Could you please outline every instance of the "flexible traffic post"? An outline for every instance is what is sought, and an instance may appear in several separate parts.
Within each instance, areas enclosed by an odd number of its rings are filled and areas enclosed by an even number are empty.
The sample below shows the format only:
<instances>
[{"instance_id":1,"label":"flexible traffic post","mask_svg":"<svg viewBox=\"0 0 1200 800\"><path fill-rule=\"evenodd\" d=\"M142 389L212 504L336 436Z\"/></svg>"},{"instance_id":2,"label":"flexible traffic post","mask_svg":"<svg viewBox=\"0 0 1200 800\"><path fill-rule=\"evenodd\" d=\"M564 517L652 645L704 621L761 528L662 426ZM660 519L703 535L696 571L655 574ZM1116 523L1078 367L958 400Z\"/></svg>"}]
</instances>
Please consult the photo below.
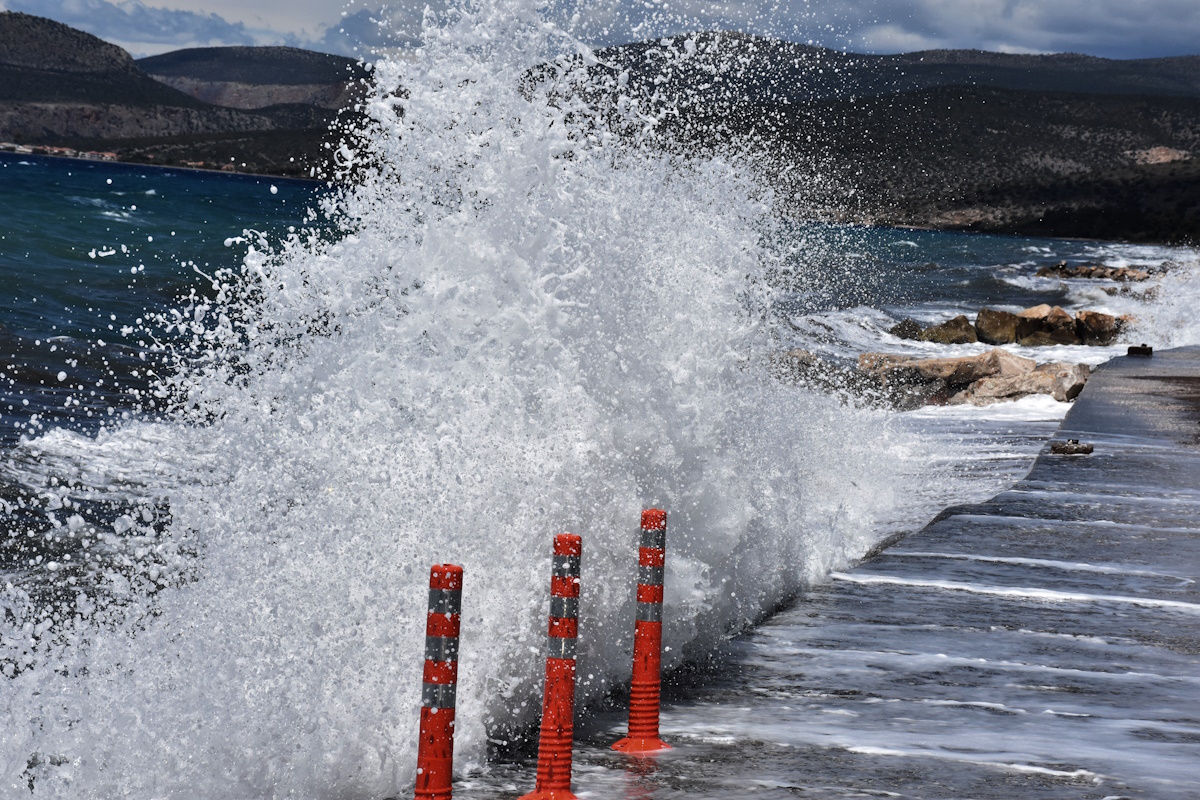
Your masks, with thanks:
<instances>
[{"instance_id":1,"label":"flexible traffic post","mask_svg":"<svg viewBox=\"0 0 1200 800\"><path fill-rule=\"evenodd\" d=\"M422 700L419 731L418 760L415 794L416 800L452 800L453 747L463 568L455 565L443 564L431 567L426 634Z\"/></svg>"},{"instance_id":2,"label":"flexible traffic post","mask_svg":"<svg viewBox=\"0 0 1200 800\"><path fill-rule=\"evenodd\" d=\"M555 536L553 563L542 720L540 730L538 764L535 791L524 796L520 800L576 800L571 788L574 700L576 677L576 650L580 588L581 536L565 533Z\"/></svg>"},{"instance_id":3,"label":"flexible traffic post","mask_svg":"<svg viewBox=\"0 0 1200 800\"><path fill-rule=\"evenodd\" d=\"M662 614L666 534L666 511L648 508L642 512L641 523L634 647L627 736L614 744L613 749L628 753L645 753L669 749L668 745L659 738L661 676Z\"/></svg>"}]
</instances>

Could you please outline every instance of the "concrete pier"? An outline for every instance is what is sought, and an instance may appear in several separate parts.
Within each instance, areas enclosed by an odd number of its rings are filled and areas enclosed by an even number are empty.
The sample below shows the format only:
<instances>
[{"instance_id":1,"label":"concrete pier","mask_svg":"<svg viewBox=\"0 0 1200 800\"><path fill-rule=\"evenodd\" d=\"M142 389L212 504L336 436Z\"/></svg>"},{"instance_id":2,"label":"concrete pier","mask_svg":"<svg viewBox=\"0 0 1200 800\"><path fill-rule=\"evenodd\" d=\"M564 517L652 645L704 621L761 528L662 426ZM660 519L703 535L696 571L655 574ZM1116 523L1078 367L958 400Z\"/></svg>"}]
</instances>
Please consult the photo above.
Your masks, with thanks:
<instances>
[{"instance_id":1,"label":"concrete pier","mask_svg":"<svg viewBox=\"0 0 1200 800\"><path fill-rule=\"evenodd\" d=\"M986 503L949 509L926 528L807 593L798 603L734 644L734 656L698 690L664 708L663 729L680 747L630 784L630 796L661 798L744 796L779 798L1153 798L1195 800L1200 791L1200 347L1156 353L1152 359L1119 358L1100 368L1053 440L1075 438L1095 446L1091 456L1058 456L1045 447L1026 479Z\"/></svg>"}]
</instances>

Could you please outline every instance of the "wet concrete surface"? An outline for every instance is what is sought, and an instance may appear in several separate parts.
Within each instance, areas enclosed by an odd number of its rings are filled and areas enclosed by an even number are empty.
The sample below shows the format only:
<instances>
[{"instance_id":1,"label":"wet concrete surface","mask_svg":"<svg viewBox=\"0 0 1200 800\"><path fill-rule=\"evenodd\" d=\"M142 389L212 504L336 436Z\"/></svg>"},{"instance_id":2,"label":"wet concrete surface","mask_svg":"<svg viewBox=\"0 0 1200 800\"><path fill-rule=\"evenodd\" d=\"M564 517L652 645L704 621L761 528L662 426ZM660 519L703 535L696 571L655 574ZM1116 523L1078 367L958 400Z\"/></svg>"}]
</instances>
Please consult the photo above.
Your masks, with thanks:
<instances>
[{"instance_id":1,"label":"wet concrete surface","mask_svg":"<svg viewBox=\"0 0 1200 800\"><path fill-rule=\"evenodd\" d=\"M631 760L607 750L607 744L624 726L620 709L596 715L580 727L575 790L582 797L669 798L790 797L1007 798L1151 798L1195 800L1200 787L1200 347L1155 353L1152 359L1119 358L1101 367L1053 437L1093 443L1093 455L1051 456L1048 444L1025 479L985 503L949 508L929 526L807 592L794 605L731 644L722 661L704 674L677 677L666 693L662 733L675 749L653 759ZM463 787L469 797L515 797L530 764L515 762Z\"/></svg>"}]
</instances>

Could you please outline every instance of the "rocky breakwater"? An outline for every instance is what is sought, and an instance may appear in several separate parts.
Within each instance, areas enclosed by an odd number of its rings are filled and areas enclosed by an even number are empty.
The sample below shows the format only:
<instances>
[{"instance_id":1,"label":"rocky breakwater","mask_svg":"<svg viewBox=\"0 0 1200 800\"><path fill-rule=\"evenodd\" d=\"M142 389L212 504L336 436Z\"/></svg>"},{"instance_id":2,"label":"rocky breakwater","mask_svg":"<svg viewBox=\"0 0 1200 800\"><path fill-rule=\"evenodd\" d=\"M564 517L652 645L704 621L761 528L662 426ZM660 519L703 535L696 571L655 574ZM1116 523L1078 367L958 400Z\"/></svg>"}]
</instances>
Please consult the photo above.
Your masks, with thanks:
<instances>
[{"instance_id":1,"label":"rocky breakwater","mask_svg":"<svg viewBox=\"0 0 1200 800\"><path fill-rule=\"evenodd\" d=\"M1057 265L1040 268L1036 273L1036 277L1079 278L1109 280L1124 282L1132 281L1137 282L1148 280L1152 274L1150 269L1126 267L1112 267L1101 265L1085 264L1070 266L1064 260Z\"/></svg>"},{"instance_id":2,"label":"rocky breakwater","mask_svg":"<svg viewBox=\"0 0 1200 800\"><path fill-rule=\"evenodd\" d=\"M903 408L928 404L962 404L985 405L1035 394L1047 394L1062 402L1073 400L1082 390L1090 374L1088 365L1053 362L1040 364L997 347L983 354L949 358L922 358L878 353L865 353L858 358L858 371L865 378L877 384L885 395Z\"/></svg>"},{"instance_id":3,"label":"rocky breakwater","mask_svg":"<svg viewBox=\"0 0 1200 800\"><path fill-rule=\"evenodd\" d=\"M1088 310L1080 311L1073 315L1060 307L1043 304L1015 312L986 308L980 310L973 324L964 314L939 324L923 327L911 319L903 320L888 332L901 338L944 344L971 344L979 342L992 345L1015 344L1024 346L1073 345L1107 346L1113 343L1131 319Z\"/></svg>"}]
</instances>

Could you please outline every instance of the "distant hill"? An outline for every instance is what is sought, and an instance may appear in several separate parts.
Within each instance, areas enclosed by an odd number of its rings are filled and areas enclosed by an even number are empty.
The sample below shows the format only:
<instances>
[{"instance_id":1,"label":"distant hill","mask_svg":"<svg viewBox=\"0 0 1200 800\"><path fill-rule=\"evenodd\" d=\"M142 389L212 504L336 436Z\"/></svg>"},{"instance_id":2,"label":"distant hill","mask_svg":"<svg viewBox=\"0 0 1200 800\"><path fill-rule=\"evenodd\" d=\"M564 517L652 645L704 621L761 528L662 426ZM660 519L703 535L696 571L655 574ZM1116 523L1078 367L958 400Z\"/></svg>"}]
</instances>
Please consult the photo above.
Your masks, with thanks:
<instances>
[{"instance_id":1,"label":"distant hill","mask_svg":"<svg viewBox=\"0 0 1200 800\"><path fill-rule=\"evenodd\" d=\"M1113 60L1076 54L1020 55L968 50L936 50L892 56L869 57L864 66L871 70L873 60L879 72L894 71L893 85L899 90L933 88L939 86L986 87L1030 91L1131 95L1200 97L1200 56L1151 59Z\"/></svg>"},{"instance_id":2,"label":"distant hill","mask_svg":"<svg viewBox=\"0 0 1200 800\"><path fill-rule=\"evenodd\" d=\"M155 81L138 68L132 58L125 51L94 36L46 19L16 12L0 12L0 103L58 103L81 102L147 106L162 105L199 110L204 106L193 98Z\"/></svg>"},{"instance_id":3,"label":"distant hill","mask_svg":"<svg viewBox=\"0 0 1200 800\"><path fill-rule=\"evenodd\" d=\"M1012 55L974 51L937 51L881 56L860 55L735 33L713 31L596 50L589 95L602 123L631 136L644 135L646 119L656 120L653 140L666 150L731 153L776 190L785 211L801 218L1150 241L1200 241L1200 56L1119 61L1076 55ZM323 162L335 114L351 114L369 72L352 60L290 48L197 48L134 61L123 50L80 31L38 17L0 12L0 140L112 149L124 160L306 175ZM529 70L530 86L555 72L546 66ZM617 109L633 101L643 113L627 121Z\"/></svg>"},{"instance_id":4,"label":"distant hill","mask_svg":"<svg viewBox=\"0 0 1200 800\"><path fill-rule=\"evenodd\" d=\"M138 60L137 65L155 79L205 102L245 109L254 109L285 103L305 103L332 109L344 108L361 93L354 88L370 74L358 60L289 47L220 47L185 49Z\"/></svg>"},{"instance_id":5,"label":"distant hill","mask_svg":"<svg viewBox=\"0 0 1200 800\"><path fill-rule=\"evenodd\" d=\"M596 78L608 77L609 94L594 91L593 102L616 109L618 94L639 104L640 120L653 119L663 147L732 152L759 172L796 216L854 222L1140 240L1200 242L1200 57L1117 61L1074 55L1030 56L964 51L935 51L894 56L863 56L739 34L703 33L597 50ZM628 132L640 136L645 122L634 121Z\"/></svg>"},{"instance_id":6,"label":"distant hill","mask_svg":"<svg viewBox=\"0 0 1200 800\"><path fill-rule=\"evenodd\" d=\"M190 48L139 59L137 65L150 74L203 80L240 82L256 85L271 84L288 85L344 83L349 80L366 77L369 73L362 63L355 59L290 47L238 47Z\"/></svg>"},{"instance_id":7,"label":"distant hill","mask_svg":"<svg viewBox=\"0 0 1200 800\"><path fill-rule=\"evenodd\" d=\"M1015 55L978 51L948 50L877 56L850 53L733 32L714 32L684 35L602 49L595 54L613 69L628 70L631 83L653 84L666 63L673 78L667 88L706 101L726 99L749 103L796 103L884 95L946 86L1002 88L1022 91L1200 97L1200 56L1120 61L1073 54L1039 55Z\"/></svg>"},{"instance_id":8,"label":"distant hill","mask_svg":"<svg viewBox=\"0 0 1200 800\"><path fill-rule=\"evenodd\" d=\"M168 145L169 163L199 162L190 152L211 136L217 144L202 149L221 153L219 163L205 162L212 167L232 163L247 169L263 168L278 172L308 173L302 157L320 155L320 144L335 114L329 107L287 97L251 111L207 102L152 78L122 49L89 34L45 18L14 12L0 12L0 139L31 145L48 145L117 151L125 158L162 163L154 141ZM311 58L291 56L291 62L325 63L325 76L345 67L313 53ZM249 163L230 141L254 141L258 163ZM303 141L302 149L287 151Z\"/></svg>"},{"instance_id":9,"label":"distant hill","mask_svg":"<svg viewBox=\"0 0 1200 800\"><path fill-rule=\"evenodd\" d=\"M0 63L14 67L78 74L97 73L137 73L131 56L121 48L84 32L47 19L17 12L0 12Z\"/></svg>"}]
</instances>

